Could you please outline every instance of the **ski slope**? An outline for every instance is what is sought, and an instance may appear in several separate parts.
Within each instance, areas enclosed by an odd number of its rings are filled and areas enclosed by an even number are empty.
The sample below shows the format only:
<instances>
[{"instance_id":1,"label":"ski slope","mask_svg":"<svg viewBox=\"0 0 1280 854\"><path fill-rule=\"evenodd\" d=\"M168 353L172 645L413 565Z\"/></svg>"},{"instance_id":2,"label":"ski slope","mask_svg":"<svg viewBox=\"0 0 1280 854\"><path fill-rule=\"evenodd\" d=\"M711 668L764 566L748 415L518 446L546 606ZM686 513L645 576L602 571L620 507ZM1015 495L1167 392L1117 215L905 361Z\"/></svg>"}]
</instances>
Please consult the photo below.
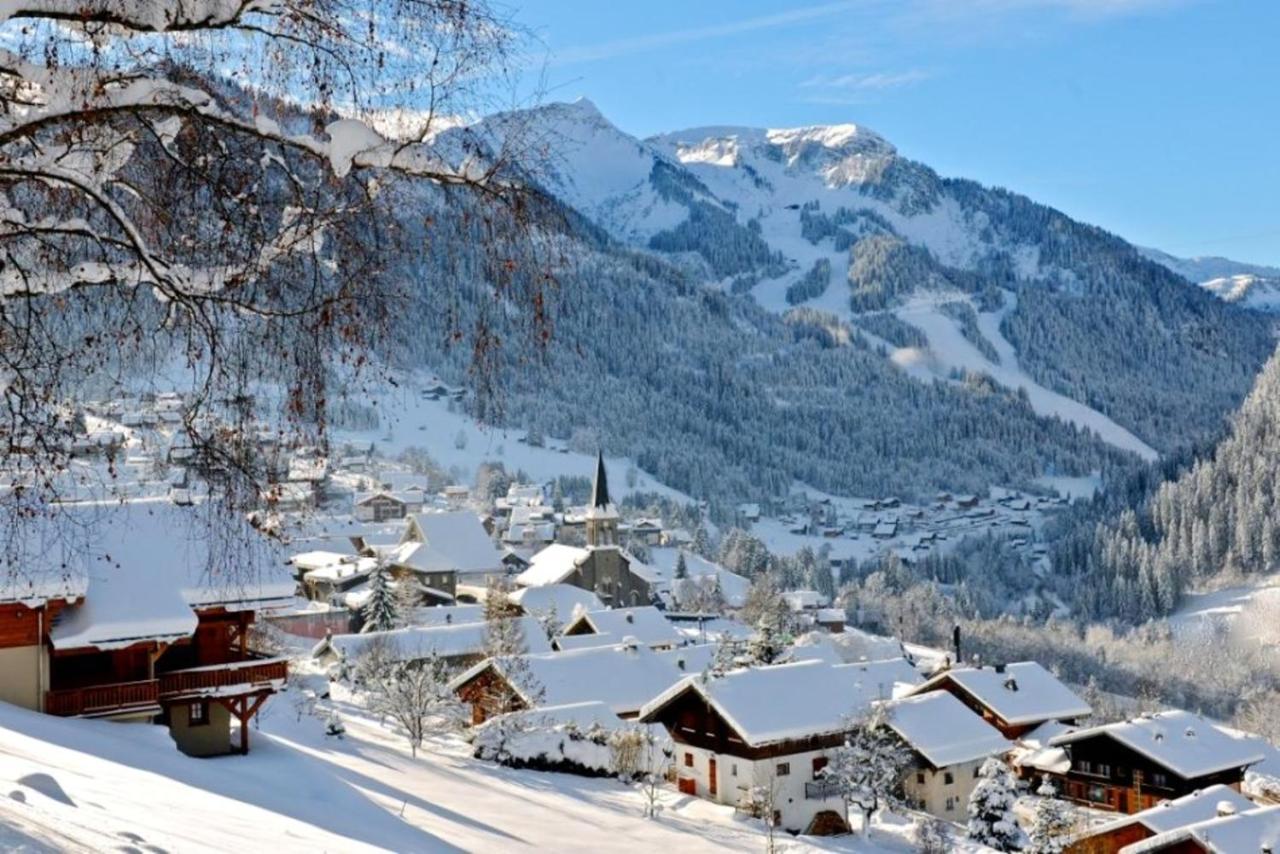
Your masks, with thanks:
<instances>
[{"instance_id":1,"label":"ski slope","mask_svg":"<svg viewBox=\"0 0 1280 854\"><path fill-rule=\"evenodd\" d=\"M1025 389L1032 409L1038 414L1057 417L1095 433L1104 441L1120 449L1132 452L1149 462L1158 459L1158 453L1140 438L1102 413L1082 403L1040 385L1019 366L1015 350L999 330L1002 317L1014 307L1014 295L1007 293L1004 307L999 312L978 313L978 329L992 345L1001 360L994 364L963 336L957 322L938 309L941 304L964 297L958 293L917 295L894 311L899 318L919 329L928 338L933 370L940 377L945 377L953 369L986 374L1008 389Z\"/></svg>"}]
</instances>

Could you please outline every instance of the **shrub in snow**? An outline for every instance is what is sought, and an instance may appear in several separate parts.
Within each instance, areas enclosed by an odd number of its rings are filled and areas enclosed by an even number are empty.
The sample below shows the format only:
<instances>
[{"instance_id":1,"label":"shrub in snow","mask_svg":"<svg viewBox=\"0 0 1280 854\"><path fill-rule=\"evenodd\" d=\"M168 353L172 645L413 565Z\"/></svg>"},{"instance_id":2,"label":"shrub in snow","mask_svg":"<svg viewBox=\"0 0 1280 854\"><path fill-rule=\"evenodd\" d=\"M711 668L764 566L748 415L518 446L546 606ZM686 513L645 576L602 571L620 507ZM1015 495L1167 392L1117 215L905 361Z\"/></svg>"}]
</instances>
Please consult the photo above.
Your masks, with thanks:
<instances>
[{"instance_id":1,"label":"shrub in snow","mask_svg":"<svg viewBox=\"0 0 1280 854\"><path fill-rule=\"evenodd\" d=\"M491 719L473 733L474 756L510 767L576 774L591 777L615 776L628 781L644 781L649 774L663 775L670 756L669 741L649 728L620 723L616 729L597 723L584 727L572 721L558 722L532 715L518 713Z\"/></svg>"},{"instance_id":2,"label":"shrub in snow","mask_svg":"<svg viewBox=\"0 0 1280 854\"><path fill-rule=\"evenodd\" d=\"M922 816L915 820L912 830L912 838L917 850L923 854L945 854L953 849L953 842L950 824L942 820L931 816Z\"/></svg>"},{"instance_id":3,"label":"shrub in snow","mask_svg":"<svg viewBox=\"0 0 1280 854\"><path fill-rule=\"evenodd\" d=\"M1073 820L1068 806L1057 798L1057 790L1047 779L1036 792L1041 797L1036 806L1029 834L1030 844L1026 850L1035 854L1061 854L1066 849L1068 836L1073 829Z\"/></svg>"},{"instance_id":4,"label":"shrub in snow","mask_svg":"<svg viewBox=\"0 0 1280 854\"><path fill-rule=\"evenodd\" d=\"M1014 851L1019 849L1022 836L1014 814L1014 805L1017 797L1015 780L1003 761L994 757L989 759L981 766L979 783L975 787L969 799L967 833L969 838L1000 851Z\"/></svg>"},{"instance_id":5,"label":"shrub in snow","mask_svg":"<svg viewBox=\"0 0 1280 854\"><path fill-rule=\"evenodd\" d=\"M336 712L331 712L326 721L325 732L326 736L337 737L341 737L345 732L345 726Z\"/></svg>"}]
</instances>

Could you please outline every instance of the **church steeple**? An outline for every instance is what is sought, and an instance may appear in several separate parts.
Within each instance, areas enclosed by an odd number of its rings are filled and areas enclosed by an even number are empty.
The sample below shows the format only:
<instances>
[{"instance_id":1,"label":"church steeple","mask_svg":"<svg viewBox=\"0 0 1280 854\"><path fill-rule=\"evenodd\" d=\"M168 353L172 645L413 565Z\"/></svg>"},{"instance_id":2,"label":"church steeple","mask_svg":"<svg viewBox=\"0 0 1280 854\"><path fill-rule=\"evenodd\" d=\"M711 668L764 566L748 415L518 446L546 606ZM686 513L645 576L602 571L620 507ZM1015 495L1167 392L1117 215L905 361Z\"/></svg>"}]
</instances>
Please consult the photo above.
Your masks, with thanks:
<instances>
[{"instance_id":1,"label":"church steeple","mask_svg":"<svg viewBox=\"0 0 1280 854\"><path fill-rule=\"evenodd\" d=\"M591 496L590 505L596 508L607 508L611 503L608 491L607 474L603 459L602 452L598 452L596 468Z\"/></svg>"},{"instance_id":2,"label":"church steeple","mask_svg":"<svg viewBox=\"0 0 1280 854\"><path fill-rule=\"evenodd\" d=\"M585 516L586 539L589 546L616 546L618 542L618 512L612 501L608 491L607 474L602 453L598 451L596 468L590 500Z\"/></svg>"}]
</instances>

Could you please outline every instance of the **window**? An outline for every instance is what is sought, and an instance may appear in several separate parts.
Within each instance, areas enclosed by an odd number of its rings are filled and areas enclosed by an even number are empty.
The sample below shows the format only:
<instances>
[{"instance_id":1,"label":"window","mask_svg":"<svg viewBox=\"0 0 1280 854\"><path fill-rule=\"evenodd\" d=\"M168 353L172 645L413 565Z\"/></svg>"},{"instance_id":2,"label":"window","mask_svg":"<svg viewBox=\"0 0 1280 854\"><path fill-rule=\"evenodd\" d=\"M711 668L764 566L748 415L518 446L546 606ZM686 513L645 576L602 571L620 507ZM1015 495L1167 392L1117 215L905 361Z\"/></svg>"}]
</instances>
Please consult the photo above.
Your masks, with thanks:
<instances>
[{"instance_id":1,"label":"window","mask_svg":"<svg viewBox=\"0 0 1280 854\"><path fill-rule=\"evenodd\" d=\"M829 759L823 755L819 757L815 757L812 761L812 769L813 777L815 780L820 778L821 771L828 765Z\"/></svg>"},{"instance_id":2,"label":"window","mask_svg":"<svg viewBox=\"0 0 1280 854\"><path fill-rule=\"evenodd\" d=\"M955 797L950 796L946 798L945 807L945 811L948 812L954 811L956 805L956 801Z\"/></svg>"},{"instance_id":3,"label":"window","mask_svg":"<svg viewBox=\"0 0 1280 854\"><path fill-rule=\"evenodd\" d=\"M188 704L188 724L192 726L209 724L207 701L199 701Z\"/></svg>"},{"instance_id":4,"label":"window","mask_svg":"<svg viewBox=\"0 0 1280 854\"><path fill-rule=\"evenodd\" d=\"M783 776L788 776L790 773L790 763L778 763L776 767L776 775L780 777Z\"/></svg>"},{"instance_id":5,"label":"window","mask_svg":"<svg viewBox=\"0 0 1280 854\"><path fill-rule=\"evenodd\" d=\"M731 763L731 776L737 777L738 772L736 763Z\"/></svg>"},{"instance_id":6,"label":"window","mask_svg":"<svg viewBox=\"0 0 1280 854\"><path fill-rule=\"evenodd\" d=\"M1087 789L1087 799L1096 803L1105 803L1108 799L1106 786L1096 785L1090 785Z\"/></svg>"},{"instance_id":7,"label":"window","mask_svg":"<svg viewBox=\"0 0 1280 854\"><path fill-rule=\"evenodd\" d=\"M925 777L925 773L922 771L918 771L916 774L916 781L918 785L924 785L926 781Z\"/></svg>"},{"instance_id":8,"label":"window","mask_svg":"<svg viewBox=\"0 0 1280 854\"><path fill-rule=\"evenodd\" d=\"M687 751L684 755L684 765L687 767L693 767L694 764L693 755Z\"/></svg>"},{"instance_id":9,"label":"window","mask_svg":"<svg viewBox=\"0 0 1280 854\"><path fill-rule=\"evenodd\" d=\"M1096 766L1096 775L1104 777L1111 777L1111 766L1106 763L1098 763Z\"/></svg>"},{"instance_id":10,"label":"window","mask_svg":"<svg viewBox=\"0 0 1280 854\"><path fill-rule=\"evenodd\" d=\"M1150 776L1150 784L1157 787L1168 788L1168 779L1166 774L1162 772L1152 772Z\"/></svg>"},{"instance_id":11,"label":"window","mask_svg":"<svg viewBox=\"0 0 1280 854\"><path fill-rule=\"evenodd\" d=\"M944 784L949 785L954 784L954 778L953 773L949 771L944 773Z\"/></svg>"},{"instance_id":12,"label":"window","mask_svg":"<svg viewBox=\"0 0 1280 854\"><path fill-rule=\"evenodd\" d=\"M981 765L975 765L973 769L972 775L974 779L979 779L981 775Z\"/></svg>"}]
</instances>

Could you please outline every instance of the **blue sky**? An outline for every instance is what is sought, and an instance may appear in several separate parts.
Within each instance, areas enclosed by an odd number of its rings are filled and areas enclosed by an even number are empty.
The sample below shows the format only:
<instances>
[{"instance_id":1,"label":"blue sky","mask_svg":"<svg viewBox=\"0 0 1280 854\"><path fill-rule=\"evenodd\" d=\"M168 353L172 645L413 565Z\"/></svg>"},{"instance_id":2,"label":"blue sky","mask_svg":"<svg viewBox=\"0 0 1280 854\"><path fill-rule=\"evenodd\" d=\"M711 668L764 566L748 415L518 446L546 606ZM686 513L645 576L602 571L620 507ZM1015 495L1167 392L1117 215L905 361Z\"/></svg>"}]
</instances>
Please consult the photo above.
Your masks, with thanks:
<instances>
[{"instance_id":1,"label":"blue sky","mask_svg":"<svg viewBox=\"0 0 1280 854\"><path fill-rule=\"evenodd\" d=\"M1184 255L1219 255L1280 266L1280 3L1275 0L767 0L512 0L511 13L539 40L534 49L547 101L589 96L619 127L639 135L714 123L771 126L856 122L878 131L906 154L946 174L1008 187L1140 243Z\"/></svg>"}]
</instances>

